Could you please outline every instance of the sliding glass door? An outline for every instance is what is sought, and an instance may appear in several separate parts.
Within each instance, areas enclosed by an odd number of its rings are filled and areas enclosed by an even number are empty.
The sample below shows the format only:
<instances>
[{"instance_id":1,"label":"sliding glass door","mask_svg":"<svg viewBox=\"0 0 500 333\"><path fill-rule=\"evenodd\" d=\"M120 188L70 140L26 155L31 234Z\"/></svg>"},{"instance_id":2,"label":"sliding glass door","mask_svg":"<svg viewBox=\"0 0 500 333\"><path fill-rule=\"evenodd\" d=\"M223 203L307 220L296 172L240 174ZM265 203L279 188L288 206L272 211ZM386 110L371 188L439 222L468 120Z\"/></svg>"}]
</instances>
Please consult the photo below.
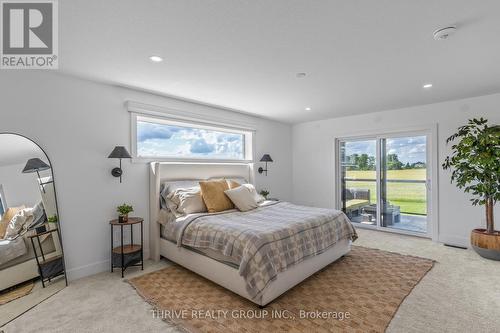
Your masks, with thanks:
<instances>
[{"instance_id":1,"label":"sliding glass door","mask_svg":"<svg viewBox=\"0 0 500 333\"><path fill-rule=\"evenodd\" d=\"M381 171L380 175L381 203L381 226L420 233L427 233L427 189L426 185L427 175L427 136L407 136L381 139Z\"/></svg>"},{"instance_id":2,"label":"sliding glass door","mask_svg":"<svg viewBox=\"0 0 500 333\"><path fill-rule=\"evenodd\" d=\"M340 207L354 223L380 228L425 235L429 234L428 229L428 218L429 208L427 204L429 195L428 150L428 135L423 133L416 133L411 135L402 135L367 137L355 139L344 139L338 140L338 160L340 192Z\"/></svg>"},{"instance_id":3,"label":"sliding glass door","mask_svg":"<svg viewBox=\"0 0 500 333\"><path fill-rule=\"evenodd\" d=\"M363 140L348 140L339 142L340 162L341 204L342 209L353 222L371 225L377 225L377 182L376 171L378 163L377 154L377 140L373 139Z\"/></svg>"}]
</instances>

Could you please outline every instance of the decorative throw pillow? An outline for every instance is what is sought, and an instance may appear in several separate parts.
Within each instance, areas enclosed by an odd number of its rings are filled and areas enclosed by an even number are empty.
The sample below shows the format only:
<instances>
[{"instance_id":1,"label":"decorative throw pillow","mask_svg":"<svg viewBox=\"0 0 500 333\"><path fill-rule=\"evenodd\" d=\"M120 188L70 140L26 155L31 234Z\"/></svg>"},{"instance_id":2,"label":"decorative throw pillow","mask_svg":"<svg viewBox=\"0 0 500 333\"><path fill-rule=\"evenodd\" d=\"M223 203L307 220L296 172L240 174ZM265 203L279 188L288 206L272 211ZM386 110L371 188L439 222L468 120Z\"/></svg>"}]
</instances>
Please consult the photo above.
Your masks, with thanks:
<instances>
[{"instance_id":1,"label":"decorative throw pillow","mask_svg":"<svg viewBox=\"0 0 500 333\"><path fill-rule=\"evenodd\" d=\"M33 208L26 208L17 212L17 214L12 218L7 227L4 237L4 239L12 239L17 237L21 232L25 226L29 226L33 219Z\"/></svg>"},{"instance_id":2,"label":"decorative throw pillow","mask_svg":"<svg viewBox=\"0 0 500 333\"><path fill-rule=\"evenodd\" d=\"M6 231L7 228L11 220L20 210L25 208L25 206L23 205L19 207L12 207L8 208L6 212L3 215L1 220L0 221L0 239L4 239Z\"/></svg>"},{"instance_id":3,"label":"decorative throw pillow","mask_svg":"<svg viewBox=\"0 0 500 333\"><path fill-rule=\"evenodd\" d=\"M225 193L239 210L245 212L254 209L258 207L258 202L257 204L256 198L249 187L245 186L246 184L233 189L226 190Z\"/></svg>"},{"instance_id":4,"label":"decorative throw pillow","mask_svg":"<svg viewBox=\"0 0 500 333\"><path fill-rule=\"evenodd\" d=\"M170 193L167 197L167 204L172 212L176 211L182 215L188 214L197 213L207 212L207 208L202 198L201 193L200 187L185 188L187 189L180 188Z\"/></svg>"},{"instance_id":5,"label":"decorative throw pillow","mask_svg":"<svg viewBox=\"0 0 500 333\"><path fill-rule=\"evenodd\" d=\"M222 179L223 180L203 181L199 182L201 190L202 197L205 204L207 208L209 213L219 212L231 209L233 209L234 205L224 192L229 189L228 184L226 180Z\"/></svg>"}]
</instances>

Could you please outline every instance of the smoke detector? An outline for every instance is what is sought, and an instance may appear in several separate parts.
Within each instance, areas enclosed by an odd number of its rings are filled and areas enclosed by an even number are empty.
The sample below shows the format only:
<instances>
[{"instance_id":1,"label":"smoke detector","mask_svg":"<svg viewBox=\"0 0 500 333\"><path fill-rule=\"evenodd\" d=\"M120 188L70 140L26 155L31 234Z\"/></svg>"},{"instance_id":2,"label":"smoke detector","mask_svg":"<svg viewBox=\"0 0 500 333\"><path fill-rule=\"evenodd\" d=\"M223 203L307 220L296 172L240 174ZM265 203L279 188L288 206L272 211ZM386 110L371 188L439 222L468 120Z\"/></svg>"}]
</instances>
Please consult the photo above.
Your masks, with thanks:
<instances>
[{"instance_id":1,"label":"smoke detector","mask_svg":"<svg viewBox=\"0 0 500 333\"><path fill-rule=\"evenodd\" d=\"M456 32L457 29L456 26L448 26L450 27L441 28L435 31L434 30L433 36L435 40L445 40L451 35Z\"/></svg>"}]
</instances>

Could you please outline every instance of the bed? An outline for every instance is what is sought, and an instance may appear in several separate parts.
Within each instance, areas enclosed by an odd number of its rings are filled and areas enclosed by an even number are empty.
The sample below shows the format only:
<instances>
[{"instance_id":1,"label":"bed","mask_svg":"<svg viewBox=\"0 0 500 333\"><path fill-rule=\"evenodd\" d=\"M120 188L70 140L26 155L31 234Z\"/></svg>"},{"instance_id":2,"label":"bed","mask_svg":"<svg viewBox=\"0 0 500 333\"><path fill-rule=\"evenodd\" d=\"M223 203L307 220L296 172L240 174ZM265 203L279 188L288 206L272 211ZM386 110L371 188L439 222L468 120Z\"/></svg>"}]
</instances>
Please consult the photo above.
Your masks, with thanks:
<instances>
[{"instance_id":1,"label":"bed","mask_svg":"<svg viewBox=\"0 0 500 333\"><path fill-rule=\"evenodd\" d=\"M175 222L173 227L161 220L160 193L160 185L166 181L193 179L207 179L219 177L243 178L252 183L253 177L252 164L207 164L185 163L163 163L153 162L150 168L150 215L152 223L150 223L150 255L153 260L158 260L162 256L228 289L260 306L265 306L285 292L308 277L349 252L352 240L356 239L356 233L347 217L340 211L299 206L284 202L270 201L264 202L257 208L248 212L241 212L233 210L216 213L191 214Z\"/></svg>"}]
</instances>

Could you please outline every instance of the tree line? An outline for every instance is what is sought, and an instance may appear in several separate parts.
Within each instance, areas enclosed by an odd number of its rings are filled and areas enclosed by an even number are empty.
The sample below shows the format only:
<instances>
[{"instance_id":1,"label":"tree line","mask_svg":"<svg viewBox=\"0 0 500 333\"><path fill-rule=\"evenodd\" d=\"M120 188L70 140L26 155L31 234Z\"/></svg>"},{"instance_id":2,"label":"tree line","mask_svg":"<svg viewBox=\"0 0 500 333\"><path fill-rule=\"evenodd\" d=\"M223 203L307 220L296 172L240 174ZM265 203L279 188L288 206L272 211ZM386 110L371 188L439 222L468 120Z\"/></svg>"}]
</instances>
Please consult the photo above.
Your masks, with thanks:
<instances>
[{"instance_id":1,"label":"tree line","mask_svg":"<svg viewBox=\"0 0 500 333\"><path fill-rule=\"evenodd\" d=\"M347 170L376 170L375 157L367 154L353 154L346 157ZM388 154L386 159L387 169L390 170L418 169L426 169L426 163L424 162L404 163L400 161L397 154Z\"/></svg>"}]
</instances>

